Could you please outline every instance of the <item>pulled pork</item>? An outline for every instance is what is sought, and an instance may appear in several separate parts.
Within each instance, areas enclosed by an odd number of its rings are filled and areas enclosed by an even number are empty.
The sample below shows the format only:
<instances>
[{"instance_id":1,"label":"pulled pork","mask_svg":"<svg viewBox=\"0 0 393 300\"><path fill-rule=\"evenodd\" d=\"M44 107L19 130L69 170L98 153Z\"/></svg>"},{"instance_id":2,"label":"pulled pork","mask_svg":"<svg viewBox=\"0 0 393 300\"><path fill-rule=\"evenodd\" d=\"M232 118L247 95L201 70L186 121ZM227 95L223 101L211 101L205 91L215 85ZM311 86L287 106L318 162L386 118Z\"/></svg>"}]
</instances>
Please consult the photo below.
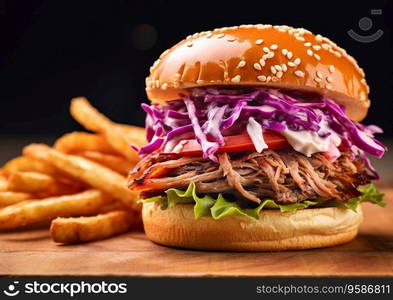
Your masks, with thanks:
<instances>
[{"instance_id":1,"label":"pulled pork","mask_svg":"<svg viewBox=\"0 0 393 300\"><path fill-rule=\"evenodd\" d=\"M308 199L313 199L321 197L336 199L342 202L359 195L356 187L370 182L371 177L366 173L364 163L359 157L350 160L351 152L345 152L334 162L329 161L322 154L316 153L309 158L293 150L284 150L271 150L260 153L255 152L229 153L218 154L219 164L210 160L194 156L178 157L174 155L163 155L156 154L145 157L135 168L129 176L130 187L141 192L141 196L145 198L161 194L169 188L185 188L194 181L198 193L217 193L230 194L259 204L263 198L270 198L281 204L298 202Z\"/></svg>"}]
</instances>

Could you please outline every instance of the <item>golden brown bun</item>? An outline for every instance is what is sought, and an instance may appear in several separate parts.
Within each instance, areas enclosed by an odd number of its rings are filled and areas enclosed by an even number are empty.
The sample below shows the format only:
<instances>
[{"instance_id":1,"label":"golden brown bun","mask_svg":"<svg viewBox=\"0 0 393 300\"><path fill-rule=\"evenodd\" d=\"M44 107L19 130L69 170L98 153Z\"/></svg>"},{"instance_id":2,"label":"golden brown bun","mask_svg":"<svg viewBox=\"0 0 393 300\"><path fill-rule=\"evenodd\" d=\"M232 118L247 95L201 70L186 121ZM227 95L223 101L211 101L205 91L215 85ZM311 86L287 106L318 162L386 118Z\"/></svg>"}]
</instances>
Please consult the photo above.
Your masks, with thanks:
<instances>
[{"instance_id":1,"label":"golden brown bun","mask_svg":"<svg viewBox=\"0 0 393 300\"><path fill-rule=\"evenodd\" d=\"M356 235L360 224L363 218L361 208L356 213L351 210L331 207L299 210L295 213L282 213L277 210L261 210L259 221L242 216L230 216L215 220L209 217L204 217L197 220L194 218L193 205L187 204L179 204L169 209L161 210L160 205L156 203L145 203L143 207L142 213L145 232L149 239L159 244L182 248L204 250L237 251L273 251L317 248L338 245L352 240Z\"/></svg>"},{"instance_id":2,"label":"golden brown bun","mask_svg":"<svg viewBox=\"0 0 393 300\"><path fill-rule=\"evenodd\" d=\"M353 121L360 121L366 116L370 103L368 96L369 90L363 71L352 57L330 40L320 35L314 35L309 31L301 28L297 29L287 26L255 25L241 25L243 26L226 27L206 32L197 33L188 37L163 53L150 69L150 74L146 81L146 89L149 99L154 103L161 103L178 98L180 93L187 94L189 88L206 86L239 85L265 86L314 91L325 94L333 99L338 103L347 106L347 114Z\"/></svg>"}]
</instances>

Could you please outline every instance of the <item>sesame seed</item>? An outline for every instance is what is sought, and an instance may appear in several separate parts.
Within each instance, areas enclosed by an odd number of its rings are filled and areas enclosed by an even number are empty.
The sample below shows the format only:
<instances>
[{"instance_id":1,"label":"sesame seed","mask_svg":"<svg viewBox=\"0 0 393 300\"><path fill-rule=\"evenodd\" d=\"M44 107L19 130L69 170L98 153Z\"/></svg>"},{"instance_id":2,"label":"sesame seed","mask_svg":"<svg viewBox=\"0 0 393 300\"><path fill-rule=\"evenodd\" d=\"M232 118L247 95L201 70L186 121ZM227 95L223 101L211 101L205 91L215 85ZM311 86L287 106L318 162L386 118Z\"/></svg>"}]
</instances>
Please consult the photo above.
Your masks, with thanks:
<instances>
[{"instance_id":1,"label":"sesame seed","mask_svg":"<svg viewBox=\"0 0 393 300\"><path fill-rule=\"evenodd\" d=\"M315 38L317 41L322 41L323 39L323 37L321 35L317 34Z\"/></svg>"},{"instance_id":2,"label":"sesame seed","mask_svg":"<svg viewBox=\"0 0 393 300\"><path fill-rule=\"evenodd\" d=\"M157 80L155 81L155 85L158 89L160 87L160 83L159 80Z\"/></svg>"},{"instance_id":3,"label":"sesame seed","mask_svg":"<svg viewBox=\"0 0 393 300\"><path fill-rule=\"evenodd\" d=\"M166 90L168 86L168 84L167 83L163 83L161 86L161 89Z\"/></svg>"},{"instance_id":4,"label":"sesame seed","mask_svg":"<svg viewBox=\"0 0 393 300\"><path fill-rule=\"evenodd\" d=\"M277 71L282 71L282 67L280 65L276 65L274 66Z\"/></svg>"},{"instance_id":5,"label":"sesame seed","mask_svg":"<svg viewBox=\"0 0 393 300\"><path fill-rule=\"evenodd\" d=\"M214 35L213 34L212 32L208 32L208 35L207 33L206 38L210 38Z\"/></svg>"},{"instance_id":6,"label":"sesame seed","mask_svg":"<svg viewBox=\"0 0 393 300\"><path fill-rule=\"evenodd\" d=\"M191 42L187 42L186 45L188 47L192 47L193 45L193 43Z\"/></svg>"},{"instance_id":7,"label":"sesame seed","mask_svg":"<svg viewBox=\"0 0 393 300\"><path fill-rule=\"evenodd\" d=\"M263 51L267 53L271 52L269 51L271 50L267 47L263 47Z\"/></svg>"},{"instance_id":8,"label":"sesame seed","mask_svg":"<svg viewBox=\"0 0 393 300\"><path fill-rule=\"evenodd\" d=\"M199 33L195 33L191 36L194 38L198 37Z\"/></svg>"},{"instance_id":9,"label":"sesame seed","mask_svg":"<svg viewBox=\"0 0 393 300\"><path fill-rule=\"evenodd\" d=\"M318 78L314 78L314 82L315 81L319 83L322 82L322 79Z\"/></svg>"},{"instance_id":10,"label":"sesame seed","mask_svg":"<svg viewBox=\"0 0 393 300\"><path fill-rule=\"evenodd\" d=\"M272 76L272 81L274 82L278 81L278 78L276 76Z\"/></svg>"},{"instance_id":11,"label":"sesame seed","mask_svg":"<svg viewBox=\"0 0 393 300\"><path fill-rule=\"evenodd\" d=\"M165 50L160 56L160 58L161 58L166 55L169 51L169 49Z\"/></svg>"},{"instance_id":12,"label":"sesame seed","mask_svg":"<svg viewBox=\"0 0 393 300\"><path fill-rule=\"evenodd\" d=\"M244 67L246 65L246 61L242 60L238 63L237 67L240 68Z\"/></svg>"},{"instance_id":13,"label":"sesame seed","mask_svg":"<svg viewBox=\"0 0 393 300\"><path fill-rule=\"evenodd\" d=\"M228 42L232 42L236 40L236 38L232 37L231 37L227 39Z\"/></svg>"},{"instance_id":14,"label":"sesame seed","mask_svg":"<svg viewBox=\"0 0 393 300\"><path fill-rule=\"evenodd\" d=\"M270 47L270 49L275 50L277 50L278 49L278 45L276 44L272 44Z\"/></svg>"},{"instance_id":15,"label":"sesame seed","mask_svg":"<svg viewBox=\"0 0 393 300\"><path fill-rule=\"evenodd\" d=\"M307 52L308 55L311 56L313 55L313 51L310 49L308 49Z\"/></svg>"},{"instance_id":16,"label":"sesame seed","mask_svg":"<svg viewBox=\"0 0 393 300\"><path fill-rule=\"evenodd\" d=\"M154 68L160 63L160 59L158 59L153 63L152 68Z\"/></svg>"},{"instance_id":17,"label":"sesame seed","mask_svg":"<svg viewBox=\"0 0 393 300\"><path fill-rule=\"evenodd\" d=\"M322 72L321 71L317 71L316 73L317 77L322 79L323 77Z\"/></svg>"},{"instance_id":18,"label":"sesame seed","mask_svg":"<svg viewBox=\"0 0 393 300\"><path fill-rule=\"evenodd\" d=\"M293 54L290 50L287 54L287 58L290 59L293 57Z\"/></svg>"},{"instance_id":19,"label":"sesame seed","mask_svg":"<svg viewBox=\"0 0 393 300\"><path fill-rule=\"evenodd\" d=\"M262 57L263 61L264 60L268 59L268 55L266 54L265 53Z\"/></svg>"},{"instance_id":20,"label":"sesame seed","mask_svg":"<svg viewBox=\"0 0 393 300\"><path fill-rule=\"evenodd\" d=\"M298 65L301 63L301 59L300 58L296 58L294 61L295 64Z\"/></svg>"},{"instance_id":21,"label":"sesame seed","mask_svg":"<svg viewBox=\"0 0 393 300\"><path fill-rule=\"evenodd\" d=\"M313 48L315 51L319 51L321 48L322 47L318 45L314 45Z\"/></svg>"},{"instance_id":22,"label":"sesame seed","mask_svg":"<svg viewBox=\"0 0 393 300\"><path fill-rule=\"evenodd\" d=\"M266 63L264 59L260 59L259 62L259 63L262 67L265 66Z\"/></svg>"},{"instance_id":23,"label":"sesame seed","mask_svg":"<svg viewBox=\"0 0 393 300\"><path fill-rule=\"evenodd\" d=\"M319 55L318 54L314 54L314 58L318 60L319 61L321 59Z\"/></svg>"},{"instance_id":24,"label":"sesame seed","mask_svg":"<svg viewBox=\"0 0 393 300\"><path fill-rule=\"evenodd\" d=\"M277 72L277 70L273 67L275 66L271 66L270 69L273 74L276 74Z\"/></svg>"},{"instance_id":25,"label":"sesame seed","mask_svg":"<svg viewBox=\"0 0 393 300\"><path fill-rule=\"evenodd\" d=\"M300 41L305 41L305 39L303 37L299 36L297 36L296 39Z\"/></svg>"},{"instance_id":26,"label":"sesame seed","mask_svg":"<svg viewBox=\"0 0 393 300\"><path fill-rule=\"evenodd\" d=\"M288 62L288 66L293 67L297 66L296 65L294 62Z\"/></svg>"},{"instance_id":27,"label":"sesame seed","mask_svg":"<svg viewBox=\"0 0 393 300\"><path fill-rule=\"evenodd\" d=\"M235 83L239 83L241 78L241 76L239 75L237 75L231 79L231 82Z\"/></svg>"},{"instance_id":28,"label":"sesame seed","mask_svg":"<svg viewBox=\"0 0 393 300\"><path fill-rule=\"evenodd\" d=\"M267 58L271 58L274 57L275 53L274 55L274 52L270 52L267 54Z\"/></svg>"},{"instance_id":29,"label":"sesame seed","mask_svg":"<svg viewBox=\"0 0 393 300\"><path fill-rule=\"evenodd\" d=\"M328 76L327 75L326 80L327 82L331 83L333 81L332 77Z\"/></svg>"},{"instance_id":30,"label":"sesame seed","mask_svg":"<svg viewBox=\"0 0 393 300\"><path fill-rule=\"evenodd\" d=\"M330 73L333 73L335 71L335 67L332 65L330 65L329 68Z\"/></svg>"},{"instance_id":31,"label":"sesame seed","mask_svg":"<svg viewBox=\"0 0 393 300\"><path fill-rule=\"evenodd\" d=\"M298 77L304 77L304 75L305 75L303 71L297 70L293 73Z\"/></svg>"},{"instance_id":32,"label":"sesame seed","mask_svg":"<svg viewBox=\"0 0 393 300\"><path fill-rule=\"evenodd\" d=\"M285 73L287 70L287 65L286 64L282 64L282 69Z\"/></svg>"},{"instance_id":33,"label":"sesame seed","mask_svg":"<svg viewBox=\"0 0 393 300\"><path fill-rule=\"evenodd\" d=\"M325 43L321 45L323 49L328 50L331 48L331 45L330 45L326 43Z\"/></svg>"},{"instance_id":34,"label":"sesame seed","mask_svg":"<svg viewBox=\"0 0 393 300\"><path fill-rule=\"evenodd\" d=\"M304 46L309 47L311 46L311 43L310 42L306 42L305 44L304 42Z\"/></svg>"},{"instance_id":35,"label":"sesame seed","mask_svg":"<svg viewBox=\"0 0 393 300\"><path fill-rule=\"evenodd\" d=\"M279 78L282 78L283 74L283 73L284 72L281 71L277 72L276 76Z\"/></svg>"},{"instance_id":36,"label":"sesame seed","mask_svg":"<svg viewBox=\"0 0 393 300\"><path fill-rule=\"evenodd\" d=\"M336 51L334 52L335 56L340 57L342 56L340 52L338 51Z\"/></svg>"},{"instance_id":37,"label":"sesame seed","mask_svg":"<svg viewBox=\"0 0 393 300\"><path fill-rule=\"evenodd\" d=\"M204 82L204 80L201 80L199 79L195 82L198 84L203 84Z\"/></svg>"},{"instance_id":38,"label":"sesame seed","mask_svg":"<svg viewBox=\"0 0 393 300\"><path fill-rule=\"evenodd\" d=\"M225 34L224 33L220 33L215 36L220 39L220 38L224 37Z\"/></svg>"},{"instance_id":39,"label":"sesame seed","mask_svg":"<svg viewBox=\"0 0 393 300\"><path fill-rule=\"evenodd\" d=\"M265 82L266 80L266 76L262 75L258 76L257 75L257 79L260 81Z\"/></svg>"},{"instance_id":40,"label":"sesame seed","mask_svg":"<svg viewBox=\"0 0 393 300\"><path fill-rule=\"evenodd\" d=\"M267 82L271 81L272 77L271 76L267 76L266 81Z\"/></svg>"},{"instance_id":41,"label":"sesame seed","mask_svg":"<svg viewBox=\"0 0 393 300\"><path fill-rule=\"evenodd\" d=\"M328 84L327 83L325 87L328 89L332 89L332 85Z\"/></svg>"},{"instance_id":42,"label":"sesame seed","mask_svg":"<svg viewBox=\"0 0 393 300\"><path fill-rule=\"evenodd\" d=\"M363 91L359 93L361 94L359 95L361 100L365 100L366 98L366 96L364 92Z\"/></svg>"},{"instance_id":43,"label":"sesame seed","mask_svg":"<svg viewBox=\"0 0 393 300\"><path fill-rule=\"evenodd\" d=\"M263 43L263 39L258 39L258 41L257 39L255 43L258 45L261 45Z\"/></svg>"},{"instance_id":44,"label":"sesame seed","mask_svg":"<svg viewBox=\"0 0 393 300\"><path fill-rule=\"evenodd\" d=\"M282 53L285 57L287 55L288 51L285 47L283 50L282 48Z\"/></svg>"},{"instance_id":45,"label":"sesame seed","mask_svg":"<svg viewBox=\"0 0 393 300\"><path fill-rule=\"evenodd\" d=\"M262 69L260 64L258 63L254 63L253 67L255 67L253 68L260 71Z\"/></svg>"}]
</instances>

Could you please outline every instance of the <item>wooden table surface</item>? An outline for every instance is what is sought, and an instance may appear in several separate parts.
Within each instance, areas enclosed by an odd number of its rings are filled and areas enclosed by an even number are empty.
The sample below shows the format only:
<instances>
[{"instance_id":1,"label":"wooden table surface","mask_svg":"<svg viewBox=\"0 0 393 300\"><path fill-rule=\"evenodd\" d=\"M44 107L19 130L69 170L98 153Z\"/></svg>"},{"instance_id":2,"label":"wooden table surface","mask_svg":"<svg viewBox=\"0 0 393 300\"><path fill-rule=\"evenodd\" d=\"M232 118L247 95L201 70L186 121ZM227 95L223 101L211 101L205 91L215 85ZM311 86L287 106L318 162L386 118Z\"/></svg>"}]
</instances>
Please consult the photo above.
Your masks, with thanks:
<instances>
[{"instance_id":1,"label":"wooden table surface","mask_svg":"<svg viewBox=\"0 0 393 300\"><path fill-rule=\"evenodd\" d=\"M47 229L33 229L26 231L13 231L0 233L0 275L85 275L102 276L106 275L121 276L393 276L393 188L384 188L388 208L383 208L368 204L363 205L365 218L357 238L348 244L329 248L301 251L253 253L205 252L183 250L168 248L153 244L140 232L133 232L106 240L82 245L63 246L54 244L49 238Z\"/></svg>"}]
</instances>

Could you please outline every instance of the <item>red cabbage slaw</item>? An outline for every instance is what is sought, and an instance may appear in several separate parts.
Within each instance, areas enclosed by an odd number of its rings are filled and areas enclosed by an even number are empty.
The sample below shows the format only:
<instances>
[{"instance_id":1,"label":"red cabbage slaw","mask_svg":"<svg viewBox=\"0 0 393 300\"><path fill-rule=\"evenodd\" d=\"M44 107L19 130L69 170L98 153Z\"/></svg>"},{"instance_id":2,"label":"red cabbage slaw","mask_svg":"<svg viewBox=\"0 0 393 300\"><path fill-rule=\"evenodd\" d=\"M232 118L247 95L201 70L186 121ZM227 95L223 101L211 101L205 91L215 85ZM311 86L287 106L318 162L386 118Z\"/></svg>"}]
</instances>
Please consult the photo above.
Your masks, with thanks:
<instances>
[{"instance_id":1,"label":"red cabbage slaw","mask_svg":"<svg viewBox=\"0 0 393 300\"><path fill-rule=\"evenodd\" d=\"M168 102L167 105L154 105L141 104L147 114L146 121L146 136L149 143L138 151L141 156L147 155L161 148L168 152L174 152L173 148L181 141L185 139L196 139L201 146L204 158L209 158L217 163L216 150L224 144L224 136L238 134L244 131L250 121L260 124L262 129L280 131L288 129L294 131L308 130L317 133L321 138L326 138L333 134L337 135L341 140L342 146L363 158L371 173L378 178L378 174L374 170L365 154L369 154L379 158L383 156L386 149L384 145L373 137L375 133L381 133L382 129L374 125L367 126L351 121L345 114L345 107L339 105L324 96L314 95L310 96L301 93L274 89L260 89L248 91L210 88L204 89L194 89L189 96L181 95L180 99ZM255 146L258 137L251 137Z\"/></svg>"}]
</instances>

